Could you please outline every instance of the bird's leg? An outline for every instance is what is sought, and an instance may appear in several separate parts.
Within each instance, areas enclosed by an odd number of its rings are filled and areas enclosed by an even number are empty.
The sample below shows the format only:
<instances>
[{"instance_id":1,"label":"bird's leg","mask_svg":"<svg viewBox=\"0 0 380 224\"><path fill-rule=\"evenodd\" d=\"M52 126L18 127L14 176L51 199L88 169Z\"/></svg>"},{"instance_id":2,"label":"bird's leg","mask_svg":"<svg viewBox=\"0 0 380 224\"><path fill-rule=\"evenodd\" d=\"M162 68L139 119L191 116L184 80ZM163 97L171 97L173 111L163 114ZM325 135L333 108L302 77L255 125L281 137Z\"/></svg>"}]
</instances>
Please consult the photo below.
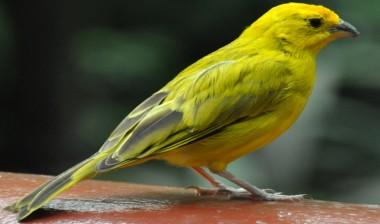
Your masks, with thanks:
<instances>
[{"instance_id":1,"label":"bird's leg","mask_svg":"<svg viewBox=\"0 0 380 224\"><path fill-rule=\"evenodd\" d=\"M200 196L221 196L229 198L229 199L234 198L252 198L251 193L241 188L239 189L235 189L231 187L225 185L219 181L217 180L205 170L203 168L199 167L192 167L193 171L195 172L205 179L206 179L209 184L215 188L206 188L196 187L192 186L191 188L195 189Z\"/></svg>"},{"instance_id":2,"label":"bird's leg","mask_svg":"<svg viewBox=\"0 0 380 224\"><path fill-rule=\"evenodd\" d=\"M217 180L209 174L203 168L199 167L192 167L193 171L195 172L205 179L206 179L209 184L214 187L218 189L226 189L227 187L222 183Z\"/></svg>"},{"instance_id":3,"label":"bird's leg","mask_svg":"<svg viewBox=\"0 0 380 224\"><path fill-rule=\"evenodd\" d=\"M214 187L215 188L204 188L191 186L190 188L194 188L200 196L214 196L222 194L223 195L229 194L229 187L226 186L222 183L217 180L213 177L206 171L203 168L199 167L192 167L192 170L199 175L205 179L210 185Z\"/></svg>"},{"instance_id":4,"label":"bird's leg","mask_svg":"<svg viewBox=\"0 0 380 224\"><path fill-rule=\"evenodd\" d=\"M218 175L241 187L241 189L228 189L226 190L231 191L232 197L242 197L247 198L247 193L249 193L250 198L256 199L259 200L272 201L291 200L300 200L304 199L305 195L302 194L298 195L282 195L280 192L276 193L269 192L273 190L264 190L257 187L237 178L231 173L227 171L222 171L220 172L216 172L214 173Z\"/></svg>"}]
</instances>

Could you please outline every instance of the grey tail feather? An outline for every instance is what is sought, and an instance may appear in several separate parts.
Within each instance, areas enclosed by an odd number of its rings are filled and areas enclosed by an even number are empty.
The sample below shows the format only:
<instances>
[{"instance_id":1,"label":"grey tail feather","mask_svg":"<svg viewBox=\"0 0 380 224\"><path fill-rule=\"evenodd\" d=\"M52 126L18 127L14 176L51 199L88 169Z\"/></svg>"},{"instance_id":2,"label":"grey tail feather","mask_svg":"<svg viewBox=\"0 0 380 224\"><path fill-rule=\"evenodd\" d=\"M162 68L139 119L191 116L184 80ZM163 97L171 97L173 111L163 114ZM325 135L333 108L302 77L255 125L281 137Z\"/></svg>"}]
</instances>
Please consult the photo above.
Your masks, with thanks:
<instances>
[{"instance_id":1,"label":"grey tail feather","mask_svg":"<svg viewBox=\"0 0 380 224\"><path fill-rule=\"evenodd\" d=\"M82 179L74 180L72 179L72 175L79 169L89 162L90 162L91 158L78 164L66 171L44 184L39 187L32 192L21 199L15 203L5 208L7 210L15 212L18 212L18 219L19 221L25 218L34 211L41 207L44 204L51 200L52 195L60 190L60 189L65 187L69 182L71 186Z\"/></svg>"}]
</instances>

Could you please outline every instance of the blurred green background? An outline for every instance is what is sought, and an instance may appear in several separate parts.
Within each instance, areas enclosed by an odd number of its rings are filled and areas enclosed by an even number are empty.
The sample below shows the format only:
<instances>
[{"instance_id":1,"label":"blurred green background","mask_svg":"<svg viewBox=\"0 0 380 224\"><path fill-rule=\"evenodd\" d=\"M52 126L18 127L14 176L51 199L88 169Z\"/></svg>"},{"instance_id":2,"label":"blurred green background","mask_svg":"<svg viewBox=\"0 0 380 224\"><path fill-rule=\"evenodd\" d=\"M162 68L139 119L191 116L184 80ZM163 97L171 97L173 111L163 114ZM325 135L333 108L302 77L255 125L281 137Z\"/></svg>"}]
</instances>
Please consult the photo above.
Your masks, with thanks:
<instances>
[{"instance_id":1,"label":"blurred green background","mask_svg":"<svg viewBox=\"0 0 380 224\"><path fill-rule=\"evenodd\" d=\"M74 1L60 0L22 1L0 0L0 89L2 98L0 132L0 170L7 171L49 174L57 174L95 152L122 118L140 102L162 86L184 68L199 58L233 40L247 26L271 7L285 1L222 0L164 1L127 1L123 0L105 1ZM319 58L317 83L311 100L298 122L283 136L265 149L247 156L231 164L230 170L238 176L264 188L271 188L288 193L307 193L318 199L366 203L380 203L380 195L380 62L380 2L376 0L361 1L306 1L317 4L323 4L336 10L343 18L356 26L362 33L360 38L335 42L322 52ZM139 166L115 172L100 178L133 182L177 186L199 185L206 186L205 182L189 170L172 167L161 162L150 162Z\"/></svg>"}]
</instances>

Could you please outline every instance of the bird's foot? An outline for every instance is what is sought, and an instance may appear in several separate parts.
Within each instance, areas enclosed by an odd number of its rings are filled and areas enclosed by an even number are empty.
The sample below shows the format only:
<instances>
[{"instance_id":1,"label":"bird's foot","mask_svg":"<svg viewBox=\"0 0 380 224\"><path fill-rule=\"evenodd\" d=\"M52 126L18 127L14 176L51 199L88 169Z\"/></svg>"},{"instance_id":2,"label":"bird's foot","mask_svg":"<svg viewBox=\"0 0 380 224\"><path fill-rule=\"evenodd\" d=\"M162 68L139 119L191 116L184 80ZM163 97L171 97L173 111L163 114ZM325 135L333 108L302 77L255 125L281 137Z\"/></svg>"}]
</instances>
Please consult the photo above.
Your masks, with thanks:
<instances>
[{"instance_id":1,"label":"bird's foot","mask_svg":"<svg viewBox=\"0 0 380 224\"><path fill-rule=\"evenodd\" d=\"M229 199L252 199L252 194L242 188L233 188L229 187L217 188L205 188L193 186L190 186L189 189L193 189L196 190L197 196L204 196L223 197Z\"/></svg>"},{"instance_id":2,"label":"bird's foot","mask_svg":"<svg viewBox=\"0 0 380 224\"><path fill-rule=\"evenodd\" d=\"M290 195L285 195L281 193L283 192L277 192L271 189L261 189L258 191L254 193L256 194L251 194L251 198L256 199L254 200L273 201L299 201L307 198L308 197L306 194Z\"/></svg>"},{"instance_id":3,"label":"bird's foot","mask_svg":"<svg viewBox=\"0 0 380 224\"><path fill-rule=\"evenodd\" d=\"M214 173L220 176L241 187L241 189L238 189L238 192L234 191L234 195L238 195L243 194L244 198L248 191L250 195L250 198L254 200L273 201L298 201L304 199L306 195L302 194L298 195L284 195L280 192L275 192L274 190L270 189L261 189L243 180L239 179L236 177L231 173L227 171L223 171ZM242 192L243 190L243 193L239 193Z\"/></svg>"},{"instance_id":4,"label":"bird's foot","mask_svg":"<svg viewBox=\"0 0 380 224\"><path fill-rule=\"evenodd\" d=\"M227 189L223 188L205 188L194 186L189 186L188 189L194 189L196 192L197 196L228 196L230 193Z\"/></svg>"},{"instance_id":5,"label":"bird's foot","mask_svg":"<svg viewBox=\"0 0 380 224\"><path fill-rule=\"evenodd\" d=\"M254 194L242 188L232 188L228 187L224 188L208 188L192 187L188 187L196 190L198 196L204 196L225 197L228 199L250 199L254 200L273 201L297 201L302 200L306 198L306 194L292 195L284 195L280 192L276 192L271 189L263 189L258 192Z\"/></svg>"},{"instance_id":6,"label":"bird's foot","mask_svg":"<svg viewBox=\"0 0 380 224\"><path fill-rule=\"evenodd\" d=\"M236 189L228 187L218 188L204 188L195 186L191 186L187 188L196 190L197 197L198 196L206 196L219 197L223 197L228 199L239 198L251 198L251 194L243 189Z\"/></svg>"}]
</instances>

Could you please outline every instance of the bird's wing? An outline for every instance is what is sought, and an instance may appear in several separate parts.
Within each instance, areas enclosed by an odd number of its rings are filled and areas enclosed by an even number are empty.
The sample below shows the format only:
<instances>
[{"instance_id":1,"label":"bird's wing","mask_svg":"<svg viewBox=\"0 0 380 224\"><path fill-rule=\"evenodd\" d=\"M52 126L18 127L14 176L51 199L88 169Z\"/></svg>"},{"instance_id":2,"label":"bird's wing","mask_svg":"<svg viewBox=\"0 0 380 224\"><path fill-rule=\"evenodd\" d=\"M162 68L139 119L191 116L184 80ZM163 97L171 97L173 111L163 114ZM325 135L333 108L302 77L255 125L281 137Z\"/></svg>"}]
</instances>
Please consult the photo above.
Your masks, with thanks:
<instances>
[{"instance_id":1,"label":"bird's wing","mask_svg":"<svg viewBox=\"0 0 380 224\"><path fill-rule=\"evenodd\" d=\"M162 89L162 96L153 102L141 107L146 109L141 112L131 112L136 116L127 117L119 126L110 137L110 143L114 139L118 139L114 150L96 166L99 172L117 167L130 161L155 155L191 143L211 134L219 129L248 116L256 116L264 112L278 100L276 92L283 87L278 84L266 87L262 84L268 79L261 75L252 75L255 70L249 66L249 63L240 61L226 61L211 65L197 73L181 76L179 81L175 79Z\"/></svg>"},{"instance_id":2,"label":"bird's wing","mask_svg":"<svg viewBox=\"0 0 380 224\"><path fill-rule=\"evenodd\" d=\"M167 95L167 92L157 92L148 98L140 104L129 114L120 123L111 134L106 141L99 150L99 152L111 150L119 144L121 143L122 138L134 128L143 118L151 109L158 105L164 100Z\"/></svg>"}]
</instances>

